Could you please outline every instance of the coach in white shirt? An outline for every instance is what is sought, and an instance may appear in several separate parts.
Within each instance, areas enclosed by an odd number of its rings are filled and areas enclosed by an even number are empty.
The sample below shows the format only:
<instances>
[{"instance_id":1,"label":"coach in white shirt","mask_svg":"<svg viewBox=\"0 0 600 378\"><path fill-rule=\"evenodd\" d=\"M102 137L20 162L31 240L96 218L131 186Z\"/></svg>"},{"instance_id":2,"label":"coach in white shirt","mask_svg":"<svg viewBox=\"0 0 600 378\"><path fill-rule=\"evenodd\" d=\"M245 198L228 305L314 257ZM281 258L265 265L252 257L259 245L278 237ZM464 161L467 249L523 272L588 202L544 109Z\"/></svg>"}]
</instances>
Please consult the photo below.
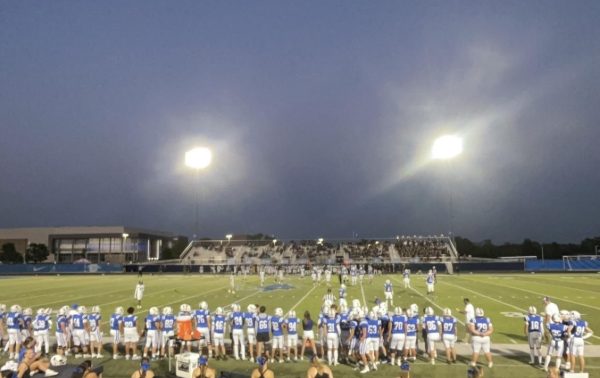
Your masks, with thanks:
<instances>
[{"instance_id":1,"label":"coach in white shirt","mask_svg":"<svg viewBox=\"0 0 600 378\"><path fill-rule=\"evenodd\" d=\"M465 306L463 311L459 312L465 315L465 323L467 326L467 330L465 338L465 342L469 342L470 340L470 333L468 330L468 326L475 317L475 311L474 307L470 302L469 298L464 298L464 302Z\"/></svg>"}]
</instances>

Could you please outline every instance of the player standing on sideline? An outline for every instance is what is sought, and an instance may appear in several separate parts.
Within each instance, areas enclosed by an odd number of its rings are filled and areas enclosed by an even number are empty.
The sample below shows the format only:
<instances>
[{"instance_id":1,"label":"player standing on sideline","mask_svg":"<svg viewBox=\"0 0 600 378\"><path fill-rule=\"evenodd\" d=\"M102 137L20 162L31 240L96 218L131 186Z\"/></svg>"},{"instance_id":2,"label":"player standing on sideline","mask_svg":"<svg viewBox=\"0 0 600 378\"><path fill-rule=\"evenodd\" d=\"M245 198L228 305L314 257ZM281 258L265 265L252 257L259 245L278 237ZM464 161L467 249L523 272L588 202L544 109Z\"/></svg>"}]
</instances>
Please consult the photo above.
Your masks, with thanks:
<instances>
[{"instance_id":1,"label":"player standing on sideline","mask_svg":"<svg viewBox=\"0 0 600 378\"><path fill-rule=\"evenodd\" d=\"M395 307L391 320L388 324L388 335L389 351L391 355L390 363L393 365L395 362L399 367L401 364L402 357L406 335L406 324L408 319L403 313L401 307Z\"/></svg>"},{"instance_id":2,"label":"player standing on sideline","mask_svg":"<svg viewBox=\"0 0 600 378\"><path fill-rule=\"evenodd\" d=\"M338 365L338 354L339 336L341 332L340 325L340 320L335 310L331 308L328 315L329 315L325 321L325 326L327 334L327 347L328 363L334 366Z\"/></svg>"},{"instance_id":3,"label":"player standing on sideline","mask_svg":"<svg viewBox=\"0 0 600 378\"><path fill-rule=\"evenodd\" d=\"M124 313L123 307L118 307L115 309L115 313L112 314L110 320L110 333L113 338L113 359L117 359L120 358L118 351L118 347L120 343L121 335L123 331L123 311ZM60 322L60 317L58 321Z\"/></svg>"},{"instance_id":4,"label":"player standing on sideline","mask_svg":"<svg viewBox=\"0 0 600 378\"><path fill-rule=\"evenodd\" d=\"M283 338L283 310L280 308L275 308L275 315L271 316L270 322L271 326L271 332L273 337L272 344L272 350L271 363L273 363L276 357L277 351L279 351L279 355L278 362L281 363L284 361L283 356L283 350L285 346Z\"/></svg>"},{"instance_id":5,"label":"player standing on sideline","mask_svg":"<svg viewBox=\"0 0 600 378\"><path fill-rule=\"evenodd\" d=\"M434 278L433 272L434 271L430 270L429 271L426 278L427 292L427 294L434 294L435 276Z\"/></svg>"},{"instance_id":6,"label":"player standing on sideline","mask_svg":"<svg viewBox=\"0 0 600 378\"><path fill-rule=\"evenodd\" d=\"M246 359L246 354L243 325L244 327L244 315L241 311L241 308L239 304L232 304L232 311L229 316L230 326L232 333L232 339L234 358L239 361L240 357L240 350L241 352L241 359L244 360Z\"/></svg>"},{"instance_id":7,"label":"player standing on sideline","mask_svg":"<svg viewBox=\"0 0 600 378\"><path fill-rule=\"evenodd\" d=\"M390 280L389 279L385 281L384 288L384 296L386 303L389 307L393 307L394 306L393 299L393 286Z\"/></svg>"},{"instance_id":8,"label":"player standing on sideline","mask_svg":"<svg viewBox=\"0 0 600 378\"><path fill-rule=\"evenodd\" d=\"M472 357L471 366L476 366L480 352L483 351L488 362L488 367L492 368L493 364L490 349L491 348L490 335L494 332L492 323L490 319L484 316L484 311L480 308L476 308L475 313L475 317L469 325L470 332L473 336L472 341L473 354Z\"/></svg>"},{"instance_id":9,"label":"player standing on sideline","mask_svg":"<svg viewBox=\"0 0 600 378\"><path fill-rule=\"evenodd\" d=\"M530 352L530 360L529 364L534 365L536 357L540 366L543 362L542 363L541 347L542 341L543 321L541 316L537 314L537 310L534 306L530 306L528 310L528 315L525 316L524 332L528 339L529 346Z\"/></svg>"},{"instance_id":10,"label":"player standing on sideline","mask_svg":"<svg viewBox=\"0 0 600 378\"><path fill-rule=\"evenodd\" d=\"M556 367L560 368L562 358L564 350L564 344L563 339L568 329L566 325L562 323L562 320L559 314L553 314L551 323L547 324L546 327L549 332L550 336L550 341L548 347L544 365L544 370L547 371L550 364L553 353L556 357Z\"/></svg>"},{"instance_id":11,"label":"player standing on sideline","mask_svg":"<svg viewBox=\"0 0 600 378\"><path fill-rule=\"evenodd\" d=\"M71 321L72 326L73 330L73 346L74 350L75 358L89 358L90 356L88 353L89 329L89 325L87 315L87 310L85 306L78 306L77 313L72 316ZM83 355L80 353L83 352Z\"/></svg>"},{"instance_id":12,"label":"player standing on sideline","mask_svg":"<svg viewBox=\"0 0 600 378\"><path fill-rule=\"evenodd\" d=\"M297 334L298 326L298 319L295 311L291 310L288 314L286 321L287 336L288 352L288 356L287 361L289 362L291 359L292 350L294 354L294 361L295 363L298 359L298 350L297 346L298 342L298 332Z\"/></svg>"},{"instance_id":13,"label":"player standing on sideline","mask_svg":"<svg viewBox=\"0 0 600 378\"><path fill-rule=\"evenodd\" d=\"M225 348L224 343L224 336L226 329L226 318L224 315L222 307L217 307L215 313L214 319L212 321L213 342L214 348L214 354L217 360L223 359L227 360Z\"/></svg>"},{"instance_id":14,"label":"player standing on sideline","mask_svg":"<svg viewBox=\"0 0 600 378\"><path fill-rule=\"evenodd\" d=\"M145 320L146 340L143 352L143 357L148 359L148 351L150 348L152 355L152 359L155 360L157 359L157 354L159 342L159 332L162 327L161 326L160 315L158 307L151 307L147 316Z\"/></svg>"},{"instance_id":15,"label":"player standing on sideline","mask_svg":"<svg viewBox=\"0 0 600 378\"><path fill-rule=\"evenodd\" d=\"M259 313L256 317L255 321L256 325L257 353L257 357L260 358L264 352L268 359L269 354L265 347L265 343L270 342L270 325L271 319L266 313L266 308L264 305L259 307Z\"/></svg>"},{"instance_id":16,"label":"player standing on sideline","mask_svg":"<svg viewBox=\"0 0 600 378\"><path fill-rule=\"evenodd\" d=\"M130 306L127 310L127 315L123 317L124 338L125 346L125 359L128 360L131 358L131 360L140 360L140 357L137 353L137 344L139 340L139 331L137 327L137 317L134 313L134 308Z\"/></svg>"},{"instance_id":17,"label":"player standing on sideline","mask_svg":"<svg viewBox=\"0 0 600 378\"><path fill-rule=\"evenodd\" d=\"M255 328L256 324L255 325L256 315L256 306L252 304L247 306L247 311L244 315L244 319L246 328L246 333L248 341L249 359L250 361L254 362L255 353L254 355L256 344L256 332Z\"/></svg>"},{"instance_id":18,"label":"player standing on sideline","mask_svg":"<svg viewBox=\"0 0 600 378\"><path fill-rule=\"evenodd\" d=\"M33 312L32 308L28 307L23 310L23 316L22 314L23 323L21 331L21 335L23 340L27 338L32 336L33 324Z\"/></svg>"},{"instance_id":19,"label":"player standing on sideline","mask_svg":"<svg viewBox=\"0 0 600 378\"><path fill-rule=\"evenodd\" d=\"M211 318L209 309L206 301L199 302L199 309L196 310L193 315L193 319L195 324L195 327L201 336L201 340L198 341L198 349L200 354L204 354L202 350L204 345L207 347L208 357L210 358L212 357L211 336L210 332L211 326Z\"/></svg>"},{"instance_id":20,"label":"player standing on sideline","mask_svg":"<svg viewBox=\"0 0 600 378\"><path fill-rule=\"evenodd\" d=\"M455 344L457 340L457 329L456 325L457 321L452 315L450 308L445 308L443 311L443 316L441 320L442 326L442 339L446 350L447 364L456 363L456 355Z\"/></svg>"},{"instance_id":21,"label":"player standing on sideline","mask_svg":"<svg viewBox=\"0 0 600 378\"><path fill-rule=\"evenodd\" d=\"M406 310L407 319L406 328L406 334L404 350L404 360L409 360L416 361L417 351L417 334L420 322L419 321L418 307L415 312L412 306Z\"/></svg>"},{"instance_id":22,"label":"player standing on sideline","mask_svg":"<svg viewBox=\"0 0 600 378\"><path fill-rule=\"evenodd\" d=\"M436 342L441 340L440 329L441 321L434 313L433 307L428 307L424 309L426 310L422 320L422 326L426 331L426 337L427 353L429 356L431 364L434 365L437 356L436 347Z\"/></svg>"},{"instance_id":23,"label":"player standing on sideline","mask_svg":"<svg viewBox=\"0 0 600 378\"><path fill-rule=\"evenodd\" d=\"M169 356L173 356L173 339L175 335L175 318L171 307L168 306L163 308L161 320L162 326L161 356L167 356L167 351Z\"/></svg>"},{"instance_id":24,"label":"player standing on sideline","mask_svg":"<svg viewBox=\"0 0 600 378\"><path fill-rule=\"evenodd\" d=\"M44 346L45 355L49 355L49 330L51 326L51 323L49 315L45 309L38 309L36 316L33 321L34 335L36 342L34 350L36 353L40 353L42 350L42 346Z\"/></svg>"},{"instance_id":25,"label":"player standing on sideline","mask_svg":"<svg viewBox=\"0 0 600 378\"><path fill-rule=\"evenodd\" d=\"M144 282L140 280L136 286L135 289L134 294L134 298L137 302L137 308L140 309L142 308L141 302L143 297L145 288L143 283Z\"/></svg>"},{"instance_id":26,"label":"player standing on sideline","mask_svg":"<svg viewBox=\"0 0 600 378\"><path fill-rule=\"evenodd\" d=\"M463 311L457 308L457 309L460 313L465 315L465 322L466 328L465 341L466 343L470 342L470 338L471 334L469 330L469 325L475 317L475 309L468 298L464 298L463 302L465 306Z\"/></svg>"},{"instance_id":27,"label":"player standing on sideline","mask_svg":"<svg viewBox=\"0 0 600 378\"><path fill-rule=\"evenodd\" d=\"M402 272L403 277L404 289L409 289L411 288L410 281L410 270L408 269L404 269L403 274Z\"/></svg>"},{"instance_id":28,"label":"player standing on sideline","mask_svg":"<svg viewBox=\"0 0 600 378\"><path fill-rule=\"evenodd\" d=\"M102 337L103 337L100 326L100 322L102 318L101 315L99 306L93 306L91 309L91 313L88 317L89 330L90 338L90 347L92 358L103 358L102 353L101 355L103 342Z\"/></svg>"},{"instance_id":29,"label":"player standing on sideline","mask_svg":"<svg viewBox=\"0 0 600 378\"><path fill-rule=\"evenodd\" d=\"M67 343L66 339L67 329L67 320L64 308L58 310L56 322L56 328L55 332L57 347L56 351L58 355L65 355L67 351Z\"/></svg>"},{"instance_id":30,"label":"player standing on sideline","mask_svg":"<svg viewBox=\"0 0 600 378\"><path fill-rule=\"evenodd\" d=\"M575 371L576 362L578 357L580 365L580 372L584 372L585 368L584 351L584 340L592 335L593 331L589 327L587 321L582 320L580 313L574 310L571 315L572 321L572 325L570 330L572 333L572 338L569 346L571 359L571 372Z\"/></svg>"}]
</instances>

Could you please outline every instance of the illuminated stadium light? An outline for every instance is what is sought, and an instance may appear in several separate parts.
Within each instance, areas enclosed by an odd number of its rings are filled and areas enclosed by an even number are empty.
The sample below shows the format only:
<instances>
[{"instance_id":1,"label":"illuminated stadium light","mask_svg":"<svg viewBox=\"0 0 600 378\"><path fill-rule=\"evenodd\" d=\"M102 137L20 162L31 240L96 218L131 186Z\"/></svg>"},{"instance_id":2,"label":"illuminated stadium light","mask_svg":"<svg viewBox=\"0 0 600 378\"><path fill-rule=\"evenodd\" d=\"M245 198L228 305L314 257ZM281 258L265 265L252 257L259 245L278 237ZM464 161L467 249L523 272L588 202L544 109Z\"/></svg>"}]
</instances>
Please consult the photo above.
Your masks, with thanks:
<instances>
[{"instance_id":1,"label":"illuminated stadium light","mask_svg":"<svg viewBox=\"0 0 600 378\"><path fill-rule=\"evenodd\" d=\"M203 169L209 166L212 160L212 154L211 150L205 147L197 147L190 150L185 153L185 164L189 167L195 169Z\"/></svg>"},{"instance_id":2,"label":"illuminated stadium light","mask_svg":"<svg viewBox=\"0 0 600 378\"><path fill-rule=\"evenodd\" d=\"M225 235L225 236L228 241L229 242L230 242L233 235L232 234L229 234Z\"/></svg>"},{"instance_id":3,"label":"illuminated stadium light","mask_svg":"<svg viewBox=\"0 0 600 378\"><path fill-rule=\"evenodd\" d=\"M318 245L322 245L324 240L323 238L318 238L317 243Z\"/></svg>"},{"instance_id":4,"label":"illuminated stadium light","mask_svg":"<svg viewBox=\"0 0 600 378\"><path fill-rule=\"evenodd\" d=\"M442 160L450 159L455 157L461 154L463 150L463 143L462 138L456 136L450 135L446 135L440 137L435 140L433 144L431 153L433 159Z\"/></svg>"}]
</instances>

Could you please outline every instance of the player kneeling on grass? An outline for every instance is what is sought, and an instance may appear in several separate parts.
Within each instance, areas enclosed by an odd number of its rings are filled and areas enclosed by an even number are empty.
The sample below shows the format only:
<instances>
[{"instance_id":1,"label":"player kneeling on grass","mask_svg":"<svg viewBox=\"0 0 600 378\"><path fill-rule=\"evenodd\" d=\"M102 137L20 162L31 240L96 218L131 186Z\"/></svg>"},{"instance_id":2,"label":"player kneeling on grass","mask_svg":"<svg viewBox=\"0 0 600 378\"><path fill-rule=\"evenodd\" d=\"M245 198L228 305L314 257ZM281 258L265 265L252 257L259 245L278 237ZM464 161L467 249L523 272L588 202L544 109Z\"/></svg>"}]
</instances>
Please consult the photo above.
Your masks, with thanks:
<instances>
[{"instance_id":1,"label":"player kneeling on grass","mask_svg":"<svg viewBox=\"0 0 600 378\"><path fill-rule=\"evenodd\" d=\"M213 341L214 347L214 353L217 359L227 359L225 351L224 341L224 337L226 324L226 319L223 313L223 307L217 307L214 318L212 322Z\"/></svg>"},{"instance_id":2,"label":"player kneeling on grass","mask_svg":"<svg viewBox=\"0 0 600 378\"><path fill-rule=\"evenodd\" d=\"M480 308L476 308L475 313L475 317L469 325L469 329L472 336L472 345L473 351L471 365L476 366L480 352L483 351L488 362L488 366L490 369L493 365L491 350L490 352L491 346L490 336L494 331L492 323L490 319L484 316L484 311Z\"/></svg>"},{"instance_id":3,"label":"player kneeling on grass","mask_svg":"<svg viewBox=\"0 0 600 378\"><path fill-rule=\"evenodd\" d=\"M456 328L457 320L452 316L452 312L449 308L445 308L443 312L443 317L441 318L442 328L442 340L444 344L446 351L447 362L448 364L456 362L456 355L455 344L457 340L457 326Z\"/></svg>"},{"instance_id":4,"label":"player kneeling on grass","mask_svg":"<svg viewBox=\"0 0 600 378\"><path fill-rule=\"evenodd\" d=\"M436 342L441 341L440 330L441 320L435 315L432 307L427 307L425 310L425 314L422 319L422 327L426 330L427 338L427 353L429 356L431 364L435 364L435 360L437 356L436 347Z\"/></svg>"},{"instance_id":5,"label":"player kneeling on grass","mask_svg":"<svg viewBox=\"0 0 600 378\"><path fill-rule=\"evenodd\" d=\"M159 311L158 307L151 307L148 314L145 319L145 324L146 340L143 353L143 357L148 357L148 350L150 349L152 354L152 358L155 359L157 358L157 352L159 344L159 333L161 329L161 323Z\"/></svg>"},{"instance_id":6,"label":"player kneeling on grass","mask_svg":"<svg viewBox=\"0 0 600 378\"><path fill-rule=\"evenodd\" d=\"M543 328L543 320L541 316L537 314L537 310L534 306L530 306L528 310L528 315L525 316L525 320L524 331L527 337L530 351L530 364L535 364L536 356L539 364L542 364L541 346L542 342Z\"/></svg>"},{"instance_id":7,"label":"player kneeling on grass","mask_svg":"<svg viewBox=\"0 0 600 378\"><path fill-rule=\"evenodd\" d=\"M103 335L101 331L100 324L101 318L101 311L99 306L93 306L91 310L92 313L88 315L88 319L90 340L90 344L91 354L92 358L103 358L102 353L102 339Z\"/></svg>"},{"instance_id":8,"label":"player kneeling on grass","mask_svg":"<svg viewBox=\"0 0 600 378\"><path fill-rule=\"evenodd\" d=\"M587 321L582 320L579 312L573 311L571 314L572 324L570 328L572 335L569 346L571 359L571 371L574 372L578 359L580 364L580 372L585 371L584 348L584 340L592 336L593 334L592 330L588 326Z\"/></svg>"},{"instance_id":9,"label":"player kneeling on grass","mask_svg":"<svg viewBox=\"0 0 600 378\"><path fill-rule=\"evenodd\" d=\"M113 359L117 359L120 358L118 351L119 346L121 342L121 335L123 332L123 315L124 311L123 307L118 306L115 311L111 316L110 321L110 333L112 337L113 351Z\"/></svg>"},{"instance_id":10,"label":"player kneeling on grass","mask_svg":"<svg viewBox=\"0 0 600 378\"><path fill-rule=\"evenodd\" d=\"M123 319L124 336L125 348L125 359L139 360L141 358L137 353L137 344L139 340L139 334L137 322L137 317L134 313L134 308L130 306L127 310L127 315Z\"/></svg>"}]
</instances>

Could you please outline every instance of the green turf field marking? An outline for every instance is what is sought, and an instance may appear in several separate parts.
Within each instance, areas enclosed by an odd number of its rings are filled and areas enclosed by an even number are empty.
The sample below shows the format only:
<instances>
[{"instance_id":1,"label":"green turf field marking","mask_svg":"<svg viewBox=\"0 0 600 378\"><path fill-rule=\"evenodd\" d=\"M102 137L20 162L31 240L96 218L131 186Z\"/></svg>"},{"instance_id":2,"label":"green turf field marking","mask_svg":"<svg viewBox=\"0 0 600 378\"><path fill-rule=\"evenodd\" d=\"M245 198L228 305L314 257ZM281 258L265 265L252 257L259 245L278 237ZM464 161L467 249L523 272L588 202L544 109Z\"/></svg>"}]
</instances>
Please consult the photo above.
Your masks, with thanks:
<instances>
[{"instance_id":1,"label":"green turf field marking","mask_svg":"<svg viewBox=\"0 0 600 378\"><path fill-rule=\"evenodd\" d=\"M526 310L513 305L495 298L488 296L484 294L471 289L465 288L467 287L460 286L446 282L442 282L442 284L443 284L455 287L462 290L466 290L471 292L475 294L481 295L482 297L487 298L489 299L513 308L518 310L524 313L526 312Z\"/></svg>"},{"instance_id":2,"label":"green turf field marking","mask_svg":"<svg viewBox=\"0 0 600 378\"><path fill-rule=\"evenodd\" d=\"M293 310L308 297L311 293L313 291L319 286L317 285L313 285L313 286L298 302L291 307L289 311Z\"/></svg>"}]
</instances>

